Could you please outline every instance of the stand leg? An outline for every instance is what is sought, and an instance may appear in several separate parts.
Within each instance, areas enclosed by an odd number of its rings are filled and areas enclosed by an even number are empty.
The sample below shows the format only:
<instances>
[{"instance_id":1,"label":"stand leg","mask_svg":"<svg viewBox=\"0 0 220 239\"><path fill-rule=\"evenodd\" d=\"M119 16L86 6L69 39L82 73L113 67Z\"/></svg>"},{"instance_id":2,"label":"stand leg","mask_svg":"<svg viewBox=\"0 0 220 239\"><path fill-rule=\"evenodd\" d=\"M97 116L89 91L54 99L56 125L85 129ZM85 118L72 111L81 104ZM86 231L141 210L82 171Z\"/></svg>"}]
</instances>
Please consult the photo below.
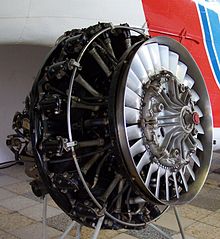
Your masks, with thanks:
<instances>
[{"instance_id":1,"label":"stand leg","mask_svg":"<svg viewBox=\"0 0 220 239\"><path fill-rule=\"evenodd\" d=\"M183 239L185 239L184 231L182 226L178 212L175 206L174 207L174 211L176 218L180 231L182 238Z\"/></svg>"},{"instance_id":2,"label":"stand leg","mask_svg":"<svg viewBox=\"0 0 220 239\"><path fill-rule=\"evenodd\" d=\"M67 228L63 234L60 238L60 239L64 239L69 233L74 226L76 226L76 222L74 220Z\"/></svg>"},{"instance_id":3,"label":"stand leg","mask_svg":"<svg viewBox=\"0 0 220 239\"><path fill-rule=\"evenodd\" d=\"M173 239L171 237L159 228L153 224L152 223L148 225L150 226L155 230L161 234L164 238L169 239Z\"/></svg>"},{"instance_id":4,"label":"stand leg","mask_svg":"<svg viewBox=\"0 0 220 239\"><path fill-rule=\"evenodd\" d=\"M82 226L74 221L67 227L67 229L66 230L60 238L61 239L65 239L65 238L73 227L75 226L76 228L76 239L80 239L81 235L81 228ZM105 216L102 216L98 221L93 235L92 235L91 239L97 239L98 236L102 226ZM176 208L174 206L174 210L175 214L178 224L182 238L183 239L185 239L184 231L182 225ZM169 239L173 239L170 236L155 225L153 224L149 224L152 228L161 234L164 238ZM46 215L45 218L45 224L43 225L46 225ZM45 231L44 229L45 234L43 235L46 235L46 230L44 227ZM47 237L43 237L43 239L47 239ZM44 211L46 214L46 207ZM44 201L46 202L46 200ZM46 203L44 204L46 205Z\"/></svg>"},{"instance_id":5,"label":"stand leg","mask_svg":"<svg viewBox=\"0 0 220 239\"><path fill-rule=\"evenodd\" d=\"M80 239L81 237L81 227L83 226L78 223L74 221L67 227L67 228L63 234L60 238L61 239L65 239L65 237L69 234L70 230L74 227L76 227L76 239ZM92 235L91 239L97 239L99 233L103 222L104 220L104 216L102 216L98 221L93 235Z\"/></svg>"},{"instance_id":6,"label":"stand leg","mask_svg":"<svg viewBox=\"0 0 220 239\"><path fill-rule=\"evenodd\" d=\"M43 205L43 209L42 222L43 225L42 232L43 235L42 236L43 239L47 239L48 238L47 229L46 221L47 215L47 195L44 195Z\"/></svg>"},{"instance_id":7,"label":"stand leg","mask_svg":"<svg viewBox=\"0 0 220 239\"><path fill-rule=\"evenodd\" d=\"M97 223L93 236L92 235L91 239L97 239L99 233L104 220L105 216L101 216L103 217L100 217Z\"/></svg>"},{"instance_id":8,"label":"stand leg","mask_svg":"<svg viewBox=\"0 0 220 239\"><path fill-rule=\"evenodd\" d=\"M81 229L82 227L79 223L75 223L77 224L76 227L76 239L80 239L81 235Z\"/></svg>"}]
</instances>

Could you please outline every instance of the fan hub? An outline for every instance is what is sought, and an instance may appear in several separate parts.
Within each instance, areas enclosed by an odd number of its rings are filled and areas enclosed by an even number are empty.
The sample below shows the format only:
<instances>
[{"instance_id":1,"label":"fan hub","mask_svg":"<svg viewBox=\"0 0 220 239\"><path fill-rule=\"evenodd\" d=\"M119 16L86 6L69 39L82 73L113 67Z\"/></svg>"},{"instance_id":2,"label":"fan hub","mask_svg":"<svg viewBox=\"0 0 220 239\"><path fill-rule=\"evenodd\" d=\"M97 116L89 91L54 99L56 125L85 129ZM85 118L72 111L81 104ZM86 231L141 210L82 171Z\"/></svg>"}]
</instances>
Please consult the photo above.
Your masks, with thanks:
<instances>
[{"instance_id":1,"label":"fan hub","mask_svg":"<svg viewBox=\"0 0 220 239\"><path fill-rule=\"evenodd\" d=\"M181 108L182 102L178 101L177 95L173 95L173 88L182 89L177 93L180 95L185 92L185 86L179 83L175 76L171 72L163 71L162 72L152 77L144 86L144 95L141 110L141 118L140 122L143 122L139 130L142 131L145 138L144 142L145 148L151 152L151 161L154 162L164 168L168 168L172 171L176 171L189 163L189 159L183 159L180 148L182 144L175 144L174 139L184 133L190 133L193 129L194 125L193 118L192 107L187 101L186 105ZM170 132L168 131L177 128L177 132L171 137L169 142L165 139L165 134ZM189 155L189 150L186 154Z\"/></svg>"}]
</instances>

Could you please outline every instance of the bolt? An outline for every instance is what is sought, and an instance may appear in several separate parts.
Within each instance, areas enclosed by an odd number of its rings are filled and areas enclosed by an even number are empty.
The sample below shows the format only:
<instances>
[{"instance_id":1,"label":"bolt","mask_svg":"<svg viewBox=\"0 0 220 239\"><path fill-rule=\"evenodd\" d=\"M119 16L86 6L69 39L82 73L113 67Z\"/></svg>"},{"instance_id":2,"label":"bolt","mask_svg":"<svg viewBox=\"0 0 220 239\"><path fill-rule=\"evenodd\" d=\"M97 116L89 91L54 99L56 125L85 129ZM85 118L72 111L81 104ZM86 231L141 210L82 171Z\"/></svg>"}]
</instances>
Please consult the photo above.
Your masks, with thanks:
<instances>
[{"instance_id":1,"label":"bolt","mask_svg":"<svg viewBox=\"0 0 220 239\"><path fill-rule=\"evenodd\" d=\"M55 177L54 176L54 173L50 173L49 176L51 178Z\"/></svg>"},{"instance_id":2,"label":"bolt","mask_svg":"<svg viewBox=\"0 0 220 239\"><path fill-rule=\"evenodd\" d=\"M174 149L172 154L174 157L178 157L180 154L179 149Z\"/></svg>"},{"instance_id":3,"label":"bolt","mask_svg":"<svg viewBox=\"0 0 220 239\"><path fill-rule=\"evenodd\" d=\"M85 202L84 200L84 205L87 206L89 205L89 201L87 199Z\"/></svg>"},{"instance_id":4,"label":"bolt","mask_svg":"<svg viewBox=\"0 0 220 239\"><path fill-rule=\"evenodd\" d=\"M63 193L67 193L67 189L61 189L62 194Z\"/></svg>"},{"instance_id":5,"label":"bolt","mask_svg":"<svg viewBox=\"0 0 220 239\"><path fill-rule=\"evenodd\" d=\"M195 127L192 131L192 135L194 136L198 134L198 131Z\"/></svg>"},{"instance_id":6,"label":"bolt","mask_svg":"<svg viewBox=\"0 0 220 239\"><path fill-rule=\"evenodd\" d=\"M153 110L155 113L160 112L164 110L164 105L162 103L158 103L158 104L153 105Z\"/></svg>"},{"instance_id":7,"label":"bolt","mask_svg":"<svg viewBox=\"0 0 220 239\"><path fill-rule=\"evenodd\" d=\"M108 226L111 227L113 226L113 222L109 220L108 222Z\"/></svg>"},{"instance_id":8,"label":"bolt","mask_svg":"<svg viewBox=\"0 0 220 239\"><path fill-rule=\"evenodd\" d=\"M190 155L194 154L196 152L196 148L190 150Z\"/></svg>"},{"instance_id":9,"label":"bolt","mask_svg":"<svg viewBox=\"0 0 220 239\"><path fill-rule=\"evenodd\" d=\"M180 92L183 93L184 93L186 89L185 88L184 84L181 84L179 87Z\"/></svg>"},{"instance_id":10,"label":"bolt","mask_svg":"<svg viewBox=\"0 0 220 239\"><path fill-rule=\"evenodd\" d=\"M158 111L160 112L164 110L164 106L161 102L158 106Z\"/></svg>"}]
</instances>

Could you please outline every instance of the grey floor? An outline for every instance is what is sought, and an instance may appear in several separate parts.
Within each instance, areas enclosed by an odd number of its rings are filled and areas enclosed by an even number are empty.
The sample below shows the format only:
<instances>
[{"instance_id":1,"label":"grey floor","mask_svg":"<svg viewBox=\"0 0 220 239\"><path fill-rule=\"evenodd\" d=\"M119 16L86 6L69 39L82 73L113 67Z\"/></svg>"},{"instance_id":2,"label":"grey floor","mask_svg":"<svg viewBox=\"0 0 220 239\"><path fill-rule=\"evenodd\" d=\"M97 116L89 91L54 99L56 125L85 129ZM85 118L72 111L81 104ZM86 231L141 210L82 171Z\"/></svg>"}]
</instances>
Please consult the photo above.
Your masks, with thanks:
<instances>
[{"instance_id":1,"label":"grey floor","mask_svg":"<svg viewBox=\"0 0 220 239\"><path fill-rule=\"evenodd\" d=\"M42 215L43 201L32 194L29 183L32 180L25 175L23 166L17 166L7 169L0 170L0 239L14 239L18 238L23 239L42 239ZM220 154L214 154L213 161L208 178L203 188L197 197L188 205L179 206L178 209L187 238L212 239L216 239L220 238ZM49 238L59 238L64 230L72 222L57 206L49 196L48 198L48 216L47 221ZM116 239L156 239L164 238L151 227L147 227L146 229L138 231L132 230L121 230L117 231L109 230L102 230L98 238L103 239L113 238ZM154 223L174 238L181 238L172 207L167 212L162 215L160 219ZM88 239L92 233L92 230L84 227L82 231L82 239ZM75 232L73 229L66 238L74 238Z\"/></svg>"}]
</instances>

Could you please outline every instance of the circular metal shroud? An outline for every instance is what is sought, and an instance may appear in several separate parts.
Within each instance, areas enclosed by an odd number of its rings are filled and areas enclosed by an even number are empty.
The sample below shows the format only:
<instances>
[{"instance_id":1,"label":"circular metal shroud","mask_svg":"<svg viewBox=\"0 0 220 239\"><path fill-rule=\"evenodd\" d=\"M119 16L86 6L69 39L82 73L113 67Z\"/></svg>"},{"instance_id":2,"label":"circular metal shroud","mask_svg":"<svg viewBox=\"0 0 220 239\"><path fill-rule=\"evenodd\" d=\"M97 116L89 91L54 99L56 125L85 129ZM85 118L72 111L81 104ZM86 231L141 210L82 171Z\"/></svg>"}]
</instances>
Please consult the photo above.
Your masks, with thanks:
<instances>
[{"instance_id":1,"label":"circular metal shroud","mask_svg":"<svg viewBox=\"0 0 220 239\"><path fill-rule=\"evenodd\" d=\"M207 176L210 165L212 152L212 116L209 97L207 91L204 80L197 65L187 50L179 43L172 39L164 37L157 37L148 40L138 47L119 71L113 92L115 92L113 105L117 105L115 124L117 137L122 156L132 178L134 183L140 190L146 198L150 198L157 203L161 203L169 205L186 203L192 200L200 190Z\"/></svg>"},{"instance_id":2,"label":"circular metal shroud","mask_svg":"<svg viewBox=\"0 0 220 239\"><path fill-rule=\"evenodd\" d=\"M123 227L140 229L161 215L168 205L175 203L185 203L192 199L199 191L203 184L209 169L211 150L211 114L208 96L202 76L197 66L187 51L178 43L171 39L161 37L149 39L140 31L124 25L113 27L109 24L100 24L81 30L73 30L64 34L49 55L38 75L30 95L30 111L31 135L34 154L40 175L56 203L73 219L85 225L93 227L101 215L107 215L102 227L116 229ZM170 94L175 93L175 86L179 91L173 98ZM203 145L209 146L207 151L202 150ZM183 137L190 138L188 145Z\"/></svg>"}]
</instances>

